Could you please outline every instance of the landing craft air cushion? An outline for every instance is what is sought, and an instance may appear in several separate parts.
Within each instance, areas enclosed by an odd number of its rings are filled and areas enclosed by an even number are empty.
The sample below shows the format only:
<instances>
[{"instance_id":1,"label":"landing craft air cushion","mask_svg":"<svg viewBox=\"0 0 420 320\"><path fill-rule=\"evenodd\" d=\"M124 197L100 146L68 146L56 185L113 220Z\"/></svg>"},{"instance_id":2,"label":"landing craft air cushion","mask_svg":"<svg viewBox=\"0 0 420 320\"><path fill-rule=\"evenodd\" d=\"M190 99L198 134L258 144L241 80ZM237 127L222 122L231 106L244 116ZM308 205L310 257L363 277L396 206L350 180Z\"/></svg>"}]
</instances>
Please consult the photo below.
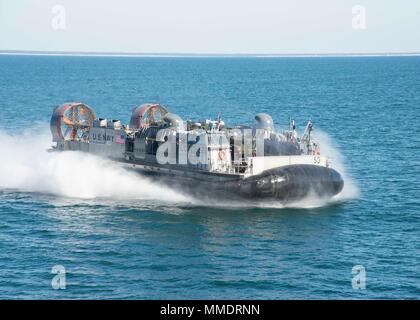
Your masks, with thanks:
<instances>
[{"instance_id":1,"label":"landing craft air cushion","mask_svg":"<svg viewBox=\"0 0 420 320\"><path fill-rule=\"evenodd\" d=\"M314 141L312 133L313 124L309 121L302 136L298 137L296 132L295 123L291 120L289 130L281 132L275 131L272 117L263 113L255 115L255 124L251 126L228 126L221 120L183 121L179 116L169 112L164 106L157 104L144 104L132 110L130 125L123 125L120 121L97 118L93 109L82 103L66 103L54 109L51 119L51 131L55 145L52 150L57 151L81 151L108 158L120 163L125 167L164 183L173 188L179 188L198 197L216 197L225 199L272 200L284 203L301 199L308 196L333 197L342 191L344 182L339 172L332 168L329 160L321 154L319 144Z\"/></svg>"}]
</instances>

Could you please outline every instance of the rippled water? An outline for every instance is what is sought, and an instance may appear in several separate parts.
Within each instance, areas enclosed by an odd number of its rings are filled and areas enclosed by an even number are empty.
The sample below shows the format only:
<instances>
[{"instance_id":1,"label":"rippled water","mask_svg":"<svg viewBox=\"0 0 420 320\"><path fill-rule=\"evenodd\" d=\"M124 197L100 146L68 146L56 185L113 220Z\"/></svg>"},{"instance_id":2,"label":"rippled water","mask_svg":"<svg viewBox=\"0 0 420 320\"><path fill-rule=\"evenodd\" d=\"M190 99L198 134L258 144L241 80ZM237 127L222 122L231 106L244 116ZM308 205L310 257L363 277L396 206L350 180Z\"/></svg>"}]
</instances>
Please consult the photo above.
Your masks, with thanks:
<instances>
[{"instance_id":1,"label":"rippled water","mask_svg":"<svg viewBox=\"0 0 420 320\"><path fill-rule=\"evenodd\" d=\"M420 144L418 114L420 110L420 57L333 58L163 58L57 57L0 56L0 298L194 298L420 298L419 217ZM216 117L220 111L225 121L251 123L256 112L271 113L277 125L285 127L292 115L302 129L310 115L325 152L331 156L336 167L346 171L346 192L332 202L310 200L287 207L271 203L220 203L217 199L202 201L124 171L108 161L75 153L53 155L44 151L51 145L48 129L49 116L54 105L73 100L82 101L95 108L99 115L128 121L132 107L143 102L160 102L185 118ZM62 264L66 270L66 290L51 289L51 267ZM352 267L363 264L367 277L365 290L352 289Z\"/></svg>"}]
</instances>

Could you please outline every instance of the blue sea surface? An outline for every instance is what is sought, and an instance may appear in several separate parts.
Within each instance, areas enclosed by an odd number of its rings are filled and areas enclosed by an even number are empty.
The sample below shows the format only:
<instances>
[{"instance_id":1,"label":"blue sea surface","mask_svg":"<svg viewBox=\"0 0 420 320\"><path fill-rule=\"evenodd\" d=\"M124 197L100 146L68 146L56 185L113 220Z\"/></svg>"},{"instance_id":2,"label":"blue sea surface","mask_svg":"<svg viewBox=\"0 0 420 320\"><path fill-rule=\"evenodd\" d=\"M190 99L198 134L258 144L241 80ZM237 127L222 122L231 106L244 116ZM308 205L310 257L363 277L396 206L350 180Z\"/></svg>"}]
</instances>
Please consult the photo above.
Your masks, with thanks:
<instances>
[{"instance_id":1,"label":"blue sea surface","mask_svg":"<svg viewBox=\"0 0 420 320\"><path fill-rule=\"evenodd\" d=\"M420 57L224 58L67 57L61 56L0 56L0 299L219 299L223 298L236 299L420 299ZM301 204L291 207L260 203L240 205L215 199L204 202L191 199L180 190L173 190L122 171L103 161L76 155L52 155L44 151L52 144L48 130L51 112L54 106L68 101L82 101L94 108L99 116L129 121L132 107L147 102L159 102L184 118L216 118L220 112L225 122L251 124L256 112L270 113L278 127L287 127L290 117L294 117L301 131L310 116L314 122L315 131L327 137L336 157L334 162L344 167L349 195L340 200L316 205ZM62 265L66 272L66 289L52 289L52 267ZM354 289L352 269L358 265L364 266L366 273L365 289Z\"/></svg>"}]
</instances>

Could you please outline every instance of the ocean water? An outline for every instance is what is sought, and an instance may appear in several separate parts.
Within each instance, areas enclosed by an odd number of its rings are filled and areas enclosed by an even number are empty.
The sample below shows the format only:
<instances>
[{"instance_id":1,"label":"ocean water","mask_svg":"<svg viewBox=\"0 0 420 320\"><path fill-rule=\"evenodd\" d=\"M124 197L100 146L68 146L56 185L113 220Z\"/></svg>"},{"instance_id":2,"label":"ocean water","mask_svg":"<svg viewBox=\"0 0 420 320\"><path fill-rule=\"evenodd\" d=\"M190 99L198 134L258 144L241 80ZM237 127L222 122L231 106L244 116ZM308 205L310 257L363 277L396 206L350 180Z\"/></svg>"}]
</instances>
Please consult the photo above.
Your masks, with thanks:
<instances>
[{"instance_id":1,"label":"ocean water","mask_svg":"<svg viewBox=\"0 0 420 320\"><path fill-rule=\"evenodd\" d=\"M420 57L264 58L169 58L109 57L0 56L0 299L100 299L105 298L128 299L254 299L341 299L420 298L420 243L419 239L420 191ZM216 118L219 112L227 123L252 123L255 113L266 112L272 115L277 126L286 127L291 115L302 130L308 118L312 118L322 149L345 176L345 190L333 201L308 199L286 207L278 203L236 203L214 199L203 201L123 170L106 160L74 153L52 154L45 152L51 144L49 121L53 106L69 101L82 101L93 107L98 115L128 122L132 106L147 102L160 102L184 118ZM66 289L56 290L51 287L52 267L60 264L66 269ZM362 265L366 272L365 289L353 289L352 284L352 267Z\"/></svg>"}]
</instances>

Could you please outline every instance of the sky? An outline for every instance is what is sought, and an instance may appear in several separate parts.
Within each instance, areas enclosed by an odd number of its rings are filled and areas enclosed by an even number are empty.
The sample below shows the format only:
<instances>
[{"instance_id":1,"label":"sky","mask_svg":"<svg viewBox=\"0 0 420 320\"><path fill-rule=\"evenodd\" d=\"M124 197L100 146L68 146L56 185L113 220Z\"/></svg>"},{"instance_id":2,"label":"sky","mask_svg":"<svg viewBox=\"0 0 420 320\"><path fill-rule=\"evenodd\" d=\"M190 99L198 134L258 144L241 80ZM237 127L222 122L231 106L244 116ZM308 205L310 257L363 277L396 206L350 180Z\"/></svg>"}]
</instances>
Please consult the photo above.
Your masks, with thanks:
<instances>
[{"instance_id":1,"label":"sky","mask_svg":"<svg viewBox=\"0 0 420 320\"><path fill-rule=\"evenodd\" d=\"M0 50L21 50L44 51L150 53L211 54L279 54L382 53L420 52L420 0L205 0L67 0L0 0Z\"/></svg>"}]
</instances>

